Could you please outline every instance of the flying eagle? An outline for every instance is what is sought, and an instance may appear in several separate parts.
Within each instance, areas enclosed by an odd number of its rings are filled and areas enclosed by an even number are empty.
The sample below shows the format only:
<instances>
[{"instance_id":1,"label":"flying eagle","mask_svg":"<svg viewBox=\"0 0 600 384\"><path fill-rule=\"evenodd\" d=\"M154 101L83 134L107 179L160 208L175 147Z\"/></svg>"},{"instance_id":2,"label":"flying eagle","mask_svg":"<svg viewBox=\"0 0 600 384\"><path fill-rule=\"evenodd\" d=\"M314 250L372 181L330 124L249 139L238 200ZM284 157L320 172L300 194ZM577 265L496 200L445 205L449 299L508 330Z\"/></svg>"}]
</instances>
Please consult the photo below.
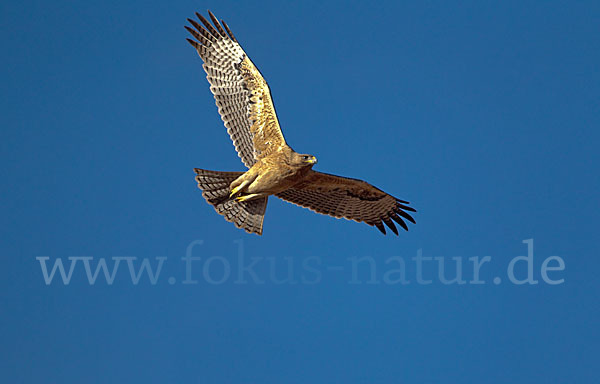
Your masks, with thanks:
<instances>
[{"instance_id":1,"label":"flying eagle","mask_svg":"<svg viewBox=\"0 0 600 384\"><path fill-rule=\"evenodd\" d=\"M195 39L187 39L199 54L220 114L238 154L248 170L244 172L228 172L212 171L196 168L196 180L204 198L228 221L250 233L262 234L264 216L269 195L274 195L284 200L322 214L362 222L378 228L382 233L386 233L384 222L397 236L398 232L394 221L408 231L407 226L403 219L416 223L406 211L416 212L407 201L400 200L361 180L337 176L311 170L317 160L313 155L296 153L286 142L279 125L268 84L242 48L225 22L220 23L212 13L208 11L212 24L200 14L195 13L202 25L192 19L187 19L193 27L185 26Z\"/></svg>"}]
</instances>

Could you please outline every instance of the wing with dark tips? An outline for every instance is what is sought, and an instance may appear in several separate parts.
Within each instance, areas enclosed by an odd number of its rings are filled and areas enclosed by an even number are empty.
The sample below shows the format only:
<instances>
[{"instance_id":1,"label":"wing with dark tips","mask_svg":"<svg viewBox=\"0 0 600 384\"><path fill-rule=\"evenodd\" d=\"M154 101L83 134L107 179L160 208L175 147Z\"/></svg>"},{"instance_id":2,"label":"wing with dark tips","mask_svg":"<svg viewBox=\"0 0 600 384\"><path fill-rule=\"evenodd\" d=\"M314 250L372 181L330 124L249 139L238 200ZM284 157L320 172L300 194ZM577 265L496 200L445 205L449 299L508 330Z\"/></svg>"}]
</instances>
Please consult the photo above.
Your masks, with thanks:
<instances>
[{"instance_id":1,"label":"wing with dark tips","mask_svg":"<svg viewBox=\"0 0 600 384\"><path fill-rule=\"evenodd\" d=\"M416 212L407 201L397 199L366 182L360 180L311 171L301 184L275 195L284 200L300 206L308 208L316 212L338 218L343 218L365 223L378 228L385 235L386 231L384 224L388 227L398 236L398 231L394 222L398 223L404 230L409 230L404 220L414 223L416 222L408 212Z\"/></svg>"},{"instance_id":2,"label":"wing with dark tips","mask_svg":"<svg viewBox=\"0 0 600 384\"><path fill-rule=\"evenodd\" d=\"M260 158L268 155L286 145L275 111L268 84L241 47L229 28L224 22L220 23L214 15L208 11L212 23L196 12L199 21L188 19L192 27L185 27L195 39L186 39L197 51L204 62L203 67L205 71L220 114L239 156L248 169Z\"/></svg>"}]
</instances>

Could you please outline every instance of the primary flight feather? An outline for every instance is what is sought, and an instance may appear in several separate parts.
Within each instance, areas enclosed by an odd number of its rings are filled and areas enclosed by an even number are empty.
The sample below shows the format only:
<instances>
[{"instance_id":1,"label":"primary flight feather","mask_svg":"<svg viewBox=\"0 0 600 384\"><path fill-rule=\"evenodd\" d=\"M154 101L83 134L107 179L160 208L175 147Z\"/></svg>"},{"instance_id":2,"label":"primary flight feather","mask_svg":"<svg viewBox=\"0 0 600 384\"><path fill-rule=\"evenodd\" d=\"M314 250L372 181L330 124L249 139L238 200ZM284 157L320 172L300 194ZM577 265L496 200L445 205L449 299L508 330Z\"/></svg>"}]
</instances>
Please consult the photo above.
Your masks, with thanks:
<instances>
[{"instance_id":1,"label":"primary flight feather","mask_svg":"<svg viewBox=\"0 0 600 384\"><path fill-rule=\"evenodd\" d=\"M212 171L196 168L196 179L204 197L224 218L250 233L262 234L264 216L269 195L274 195L284 200L326 215L362 222L376 227L385 234L385 223L395 234L399 234L394 222L408 230L405 220L416 223L407 211L416 212L407 202L396 198L361 180L332 175L311 170L317 161L314 156L295 152L285 141L277 118L268 84L244 51L225 22L219 20L208 10L212 23L196 12L198 20L188 19L193 27L185 26L195 39L187 39L199 54L220 114L240 158L247 168L247 172L228 172Z\"/></svg>"}]
</instances>

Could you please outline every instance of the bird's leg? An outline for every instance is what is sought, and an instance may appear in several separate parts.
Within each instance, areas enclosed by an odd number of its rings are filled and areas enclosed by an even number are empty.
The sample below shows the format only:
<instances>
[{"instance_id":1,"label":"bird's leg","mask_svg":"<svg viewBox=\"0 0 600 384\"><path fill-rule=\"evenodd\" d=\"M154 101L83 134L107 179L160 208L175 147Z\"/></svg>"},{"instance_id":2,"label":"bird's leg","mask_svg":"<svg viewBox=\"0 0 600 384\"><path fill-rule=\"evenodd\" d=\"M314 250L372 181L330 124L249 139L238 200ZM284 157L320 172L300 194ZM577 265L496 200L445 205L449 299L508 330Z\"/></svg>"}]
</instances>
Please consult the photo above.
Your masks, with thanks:
<instances>
[{"instance_id":1,"label":"bird's leg","mask_svg":"<svg viewBox=\"0 0 600 384\"><path fill-rule=\"evenodd\" d=\"M242 190L244 188L254 180L255 179L250 179L246 178L246 173L239 178L233 181L229 187L230 189L231 187L231 192L229 195L230 200L233 196L234 196L239 194Z\"/></svg>"},{"instance_id":2,"label":"bird's leg","mask_svg":"<svg viewBox=\"0 0 600 384\"><path fill-rule=\"evenodd\" d=\"M250 182L251 181L247 180L245 181L244 181L239 185L236 187L231 188L231 192L229 195L230 200L231 198L239 193L246 185L250 184Z\"/></svg>"},{"instance_id":3,"label":"bird's leg","mask_svg":"<svg viewBox=\"0 0 600 384\"><path fill-rule=\"evenodd\" d=\"M262 194L248 194L246 195L242 195L235 198L236 201L241 202L253 199L254 198L261 197L264 195Z\"/></svg>"},{"instance_id":4,"label":"bird's leg","mask_svg":"<svg viewBox=\"0 0 600 384\"><path fill-rule=\"evenodd\" d=\"M257 178L258 174L254 168L252 168L233 181L230 185L230 193L229 198L233 198L235 196L240 194L244 188L245 188L250 184Z\"/></svg>"}]
</instances>

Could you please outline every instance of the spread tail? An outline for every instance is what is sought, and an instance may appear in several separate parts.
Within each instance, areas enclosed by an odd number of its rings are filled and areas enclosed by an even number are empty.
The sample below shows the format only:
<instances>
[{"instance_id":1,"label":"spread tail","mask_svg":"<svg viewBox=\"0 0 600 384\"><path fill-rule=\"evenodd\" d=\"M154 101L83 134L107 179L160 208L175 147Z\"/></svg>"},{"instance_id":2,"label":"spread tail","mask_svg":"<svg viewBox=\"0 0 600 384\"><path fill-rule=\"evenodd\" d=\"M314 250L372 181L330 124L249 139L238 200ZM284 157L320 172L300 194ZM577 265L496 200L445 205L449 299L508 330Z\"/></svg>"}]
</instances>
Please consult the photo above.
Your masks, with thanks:
<instances>
[{"instance_id":1,"label":"spread tail","mask_svg":"<svg viewBox=\"0 0 600 384\"><path fill-rule=\"evenodd\" d=\"M262 234L263 221L268 199L268 197L261 198L240 202L229 198L230 192L230 184L244 172L228 172L212 171L195 168L196 175L196 180L199 188L203 191L202 194L208 203L212 205L219 214L223 215L226 220L234 223L236 227L244 229L248 233Z\"/></svg>"}]
</instances>

